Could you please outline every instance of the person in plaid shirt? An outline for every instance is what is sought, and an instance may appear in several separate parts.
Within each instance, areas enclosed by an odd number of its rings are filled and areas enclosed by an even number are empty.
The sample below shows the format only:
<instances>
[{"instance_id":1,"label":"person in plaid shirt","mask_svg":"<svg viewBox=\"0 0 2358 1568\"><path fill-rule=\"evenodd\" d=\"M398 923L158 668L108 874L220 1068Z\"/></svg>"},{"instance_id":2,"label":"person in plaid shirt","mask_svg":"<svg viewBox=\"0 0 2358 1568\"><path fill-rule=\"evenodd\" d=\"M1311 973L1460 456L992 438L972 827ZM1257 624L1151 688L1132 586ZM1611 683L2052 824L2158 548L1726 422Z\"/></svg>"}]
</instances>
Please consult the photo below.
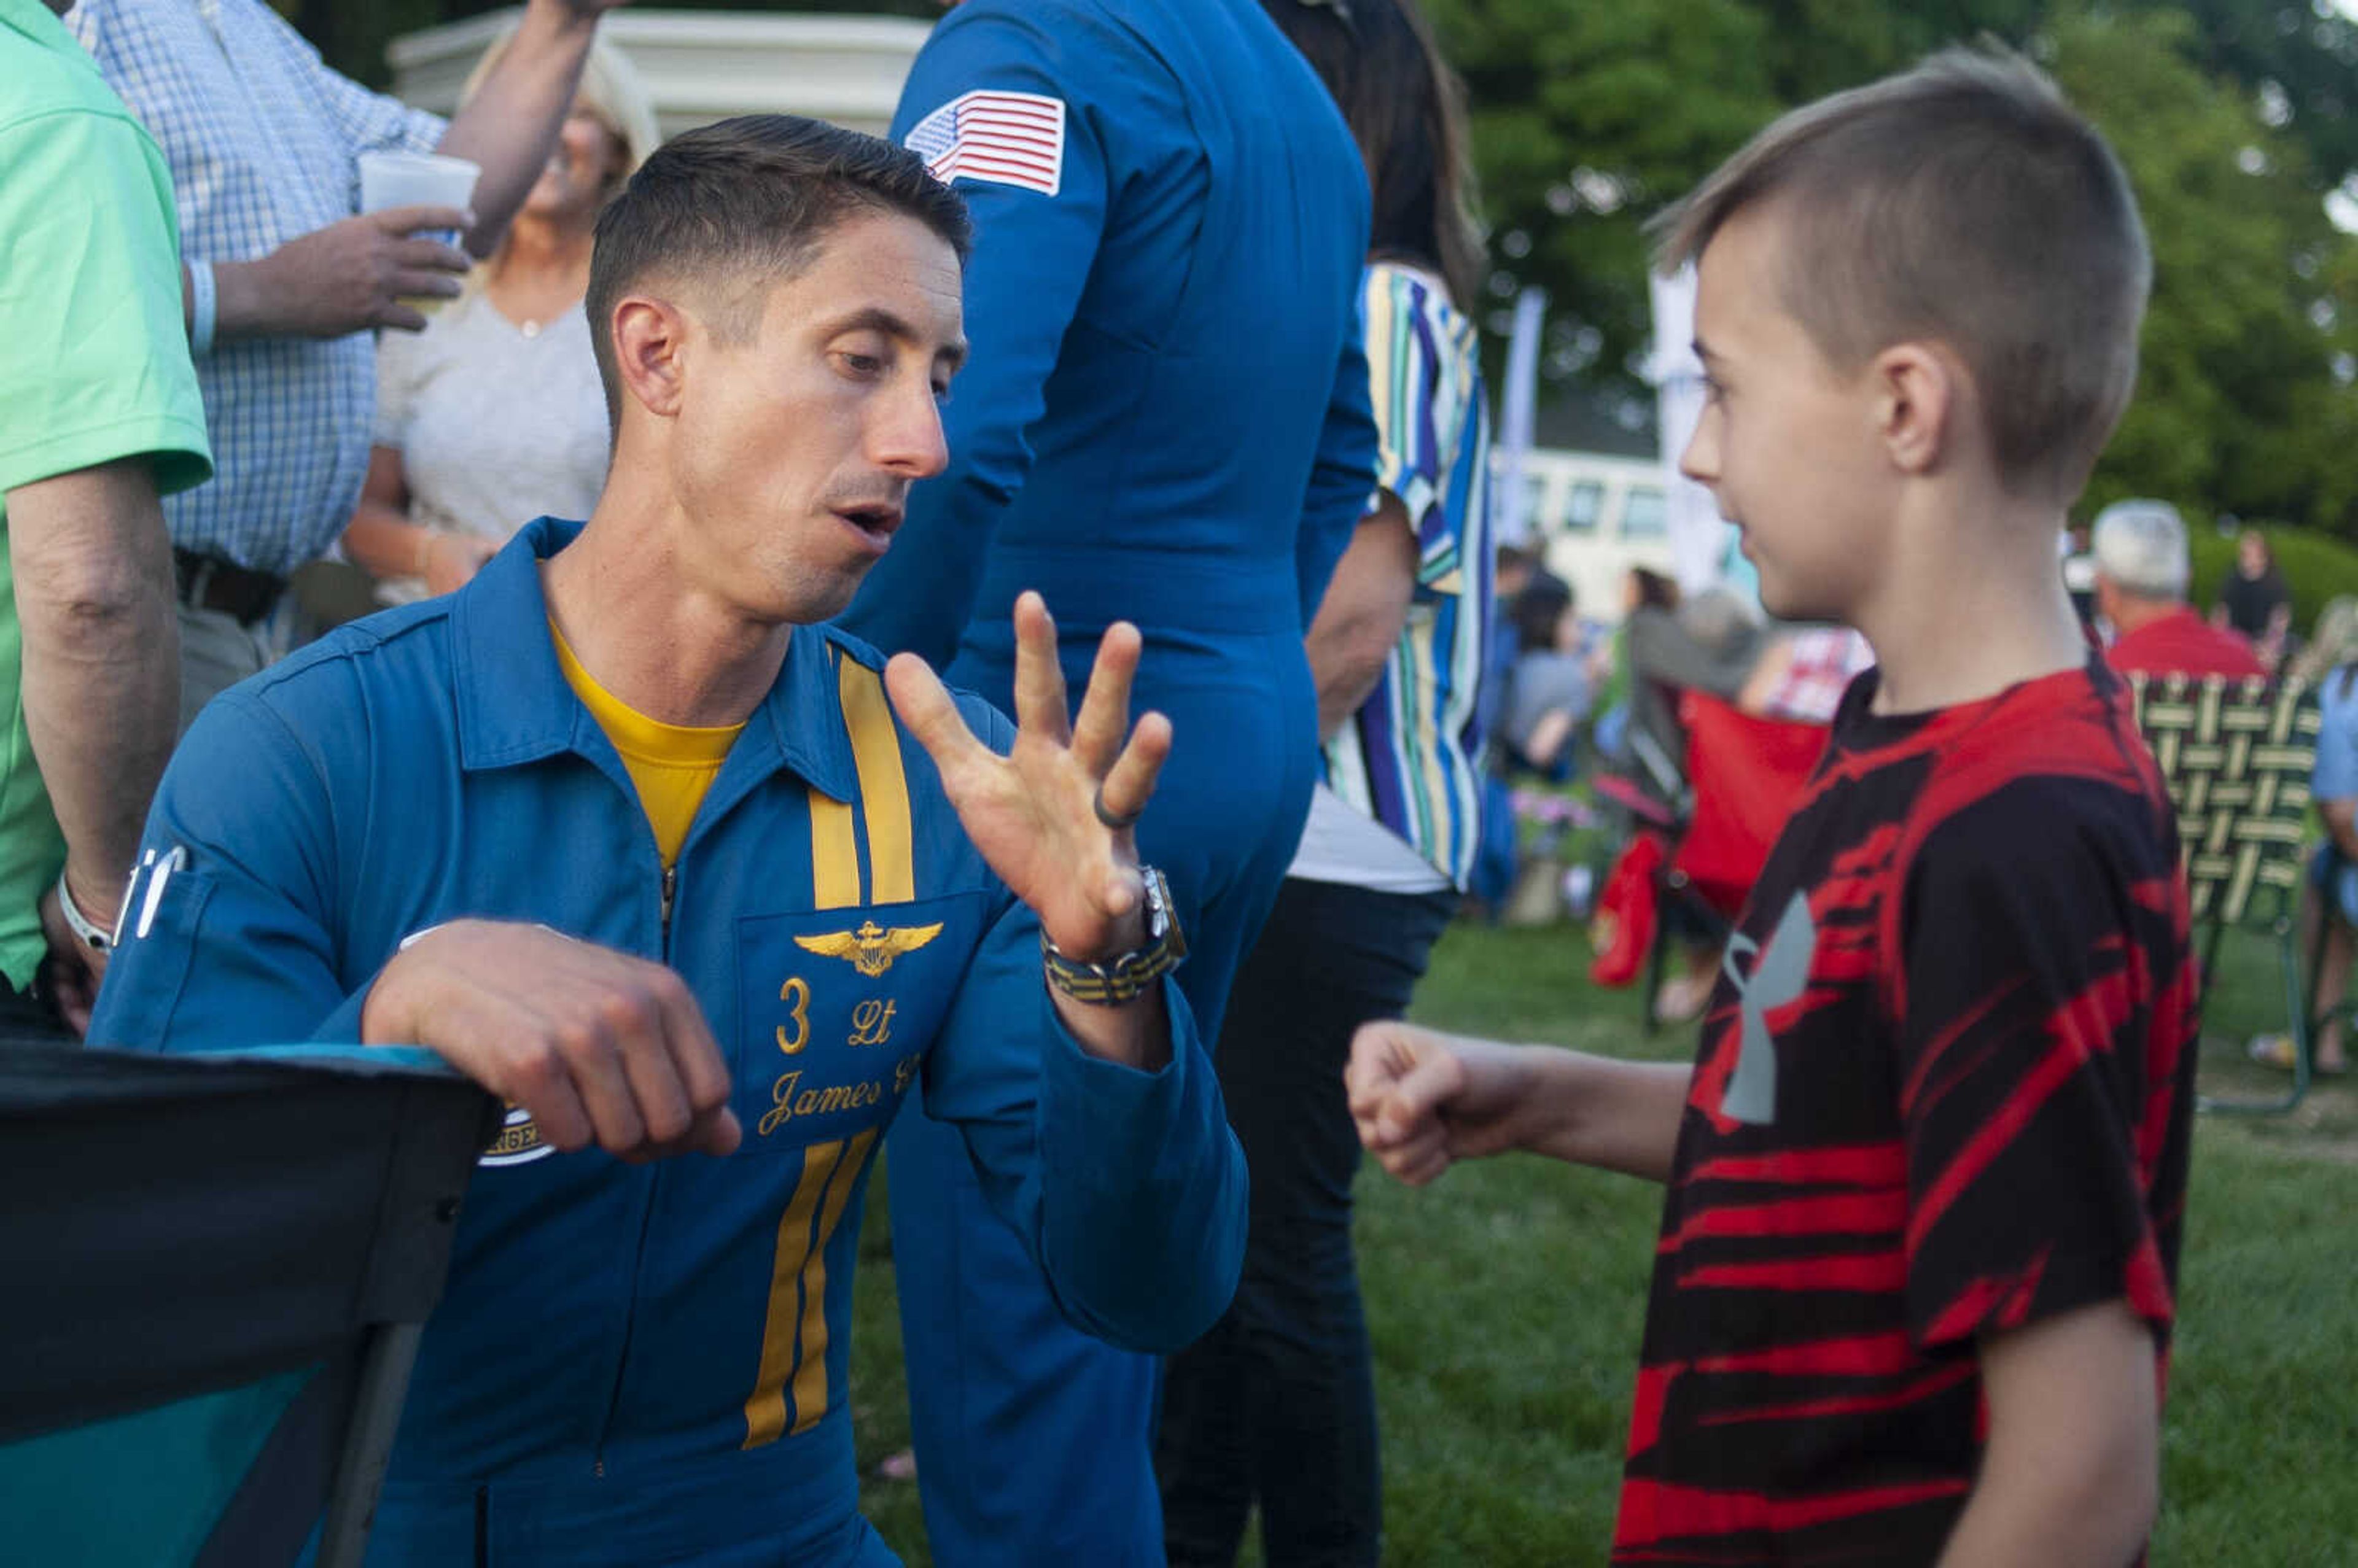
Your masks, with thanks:
<instances>
[{"instance_id":1,"label":"person in plaid shirt","mask_svg":"<svg viewBox=\"0 0 2358 1568\"><path fill-rule=\"evenodd\" d=\"M374 330L421 330L416 298L455 297L471 255L488 255L547 160L601 15L622 0L531 0L508 57L456 121L448 123L361 87L327 68L312 47L263 0L82 0L67 24L166 154L178 205L185 310L217 469L212 484L164 500L180 598L182 729L211 696L262 668L283 646L282 603L288 576L327 552L351 516L367 468L374 391ZM471 212L413 207L359 216L358 157L368 151L447 153L481 165ZM464 229L464 252L431 234Z\"/></svg>"}]
</instances>

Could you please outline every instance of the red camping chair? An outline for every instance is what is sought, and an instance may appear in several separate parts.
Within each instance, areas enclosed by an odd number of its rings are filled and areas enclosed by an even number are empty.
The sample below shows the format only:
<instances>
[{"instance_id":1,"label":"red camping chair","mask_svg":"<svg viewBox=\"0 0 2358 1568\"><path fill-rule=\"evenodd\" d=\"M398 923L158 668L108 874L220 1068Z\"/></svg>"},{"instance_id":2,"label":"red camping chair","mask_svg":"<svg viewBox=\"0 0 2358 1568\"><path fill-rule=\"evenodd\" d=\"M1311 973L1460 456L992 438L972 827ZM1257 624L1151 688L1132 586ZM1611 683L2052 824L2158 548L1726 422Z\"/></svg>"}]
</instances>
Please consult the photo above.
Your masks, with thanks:
<instances>
[{"instance_id":1,"label":"red camping chair","mask_svg":"<svg viewBox=\"0 0 2358 1568\"><path fill-rule=\"evenodd\" d=\"M1707 929L1723 935L1732 927L1788 817L1791 815L1826 746L1825 726L1750 717L1724 700L1689 691L1680 697L1680 717L1686 734L1684 818L1674 826L1676 844L1652 878L1659 908L1650 925L1645 979L1645 1024L1650 1034L1659 1027L1656 1002L1673 935L1667 915L1672 908L1684 909Z\"/></svg>"},{"instance_id":2,"label":"red camping chair","mask_svg":"<svg viewBox=\"0 0 2358 1568\"><path fill-rule=\"evenodd\" d=\"M1689 691L1680 697L1680 719L1687 733L1686 764L1693 802L1688 820L1666 875L1693 892L1728 922L1736 918L1827 745L1828 729L1823 725L1751 717L1719 699Z\"/></svg>"}]
</instances>

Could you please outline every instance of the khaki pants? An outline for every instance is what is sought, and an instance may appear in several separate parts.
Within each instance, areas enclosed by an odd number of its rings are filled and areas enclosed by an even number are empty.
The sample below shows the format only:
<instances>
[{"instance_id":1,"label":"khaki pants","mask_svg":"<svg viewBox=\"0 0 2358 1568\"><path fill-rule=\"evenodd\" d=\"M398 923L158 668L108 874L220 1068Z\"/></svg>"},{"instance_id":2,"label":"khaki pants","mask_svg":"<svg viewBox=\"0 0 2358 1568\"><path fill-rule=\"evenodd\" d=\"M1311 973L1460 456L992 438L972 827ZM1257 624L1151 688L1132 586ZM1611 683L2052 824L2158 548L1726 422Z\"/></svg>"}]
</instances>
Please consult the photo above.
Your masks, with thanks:
<instances>
[{"instance_id":1,"label":"khaki pants","mask_svg":"<svg viewBox=\"0 0 2358 1568\"><path fill-rule=\"evenodd\" d=\"M249 627L225 612L182 605L178 609L181 686L180 731L185 733L205 704L219 693L266 667L286 653L283 622L287 609L283 603L272 615Z\"/></svg>"}]
</instances>

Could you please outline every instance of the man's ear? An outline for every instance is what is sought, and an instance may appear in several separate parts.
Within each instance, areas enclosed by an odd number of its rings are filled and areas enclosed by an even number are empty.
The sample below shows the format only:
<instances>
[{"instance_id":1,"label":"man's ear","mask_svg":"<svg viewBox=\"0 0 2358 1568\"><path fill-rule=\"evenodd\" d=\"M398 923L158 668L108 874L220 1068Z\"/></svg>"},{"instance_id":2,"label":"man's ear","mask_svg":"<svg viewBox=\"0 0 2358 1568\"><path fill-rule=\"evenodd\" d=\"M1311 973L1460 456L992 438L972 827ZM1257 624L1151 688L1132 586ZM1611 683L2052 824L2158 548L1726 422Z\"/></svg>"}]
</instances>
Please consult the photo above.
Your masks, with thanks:
<instances>
[{"instance_id":1,"label":"man's ear","mask_svg":"<svg viewBox=\"0 0 2358 1568\"><path fill-rule=\"evenodd\" d=\"M657 417L670 418L678 413L685 395L686 354L690 325L684 312L666 301L645 296L625 296L614 308L611 325L615 363L619 379L625 395Z\"/></svg>"},{"instance_id":2,"label":"man's ear","mask_svg":"<svg viewBox=\"0 0 2358 1568\"><path fill-rule=\"evenodd\" d=\"M1963 366L1939 346L1920 341L1897 343L1877 354L1869 371L1877 398L1875 414L1877 432L1894 466L1909 476L1924 476L1937 468L1960 433L1966 386Z\"/></svg>"}]
</instances>

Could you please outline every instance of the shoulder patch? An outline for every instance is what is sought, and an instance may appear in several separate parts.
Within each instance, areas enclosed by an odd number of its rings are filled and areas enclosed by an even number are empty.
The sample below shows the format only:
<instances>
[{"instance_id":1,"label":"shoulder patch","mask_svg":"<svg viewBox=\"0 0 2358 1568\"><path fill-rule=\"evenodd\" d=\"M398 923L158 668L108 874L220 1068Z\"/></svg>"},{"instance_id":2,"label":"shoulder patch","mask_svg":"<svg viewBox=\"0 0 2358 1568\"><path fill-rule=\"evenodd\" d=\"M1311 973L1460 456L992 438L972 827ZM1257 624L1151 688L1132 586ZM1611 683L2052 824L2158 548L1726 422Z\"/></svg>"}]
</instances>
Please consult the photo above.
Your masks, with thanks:
<instances>
[{"instance_id":1,"label":"shoulder patch","mask_svg":"<svg viewBox=\"0 0 2358 1568\"><path fill-rule=\"evenodd\" d=\"M960 178L1016 186L1053 197L1060 192L1067 105L1058 98L1012 91L976 90L965 93L928 114L907 133L903 145L925 159L930 172L946 185Z\"/></svg>"}]
</instances>

